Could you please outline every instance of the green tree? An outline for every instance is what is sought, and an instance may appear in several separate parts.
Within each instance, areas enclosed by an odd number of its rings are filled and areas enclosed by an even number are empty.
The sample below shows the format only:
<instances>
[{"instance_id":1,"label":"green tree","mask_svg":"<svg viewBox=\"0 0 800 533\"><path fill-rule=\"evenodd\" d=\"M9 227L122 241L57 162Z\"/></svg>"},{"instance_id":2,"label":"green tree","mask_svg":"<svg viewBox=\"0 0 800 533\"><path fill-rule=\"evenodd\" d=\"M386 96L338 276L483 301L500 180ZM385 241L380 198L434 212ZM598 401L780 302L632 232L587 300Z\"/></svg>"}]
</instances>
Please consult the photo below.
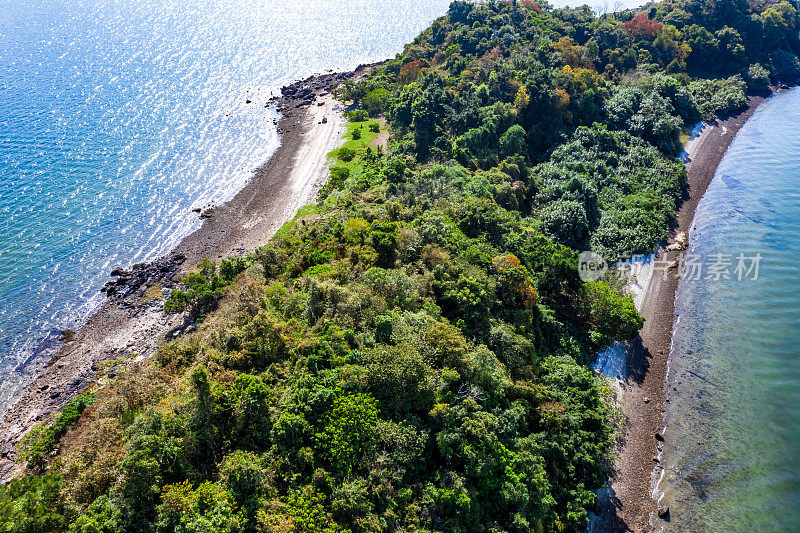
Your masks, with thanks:
<instances>
[{"instance_id":1,"label":"green tree","mask_svg":"<svg viewBox=\"0 0 800 533\"><path fill-rule=\"evenodd\" d=\"M375 452L374 446L377 436L375 432L378 420L378 408L376 400L368 393L343 394L335 399L331 410L325 417L320 431L316 436L317 447L322 456L325 457L339 477L347 476L370 459Z\"/></svg>"}]
</instances>

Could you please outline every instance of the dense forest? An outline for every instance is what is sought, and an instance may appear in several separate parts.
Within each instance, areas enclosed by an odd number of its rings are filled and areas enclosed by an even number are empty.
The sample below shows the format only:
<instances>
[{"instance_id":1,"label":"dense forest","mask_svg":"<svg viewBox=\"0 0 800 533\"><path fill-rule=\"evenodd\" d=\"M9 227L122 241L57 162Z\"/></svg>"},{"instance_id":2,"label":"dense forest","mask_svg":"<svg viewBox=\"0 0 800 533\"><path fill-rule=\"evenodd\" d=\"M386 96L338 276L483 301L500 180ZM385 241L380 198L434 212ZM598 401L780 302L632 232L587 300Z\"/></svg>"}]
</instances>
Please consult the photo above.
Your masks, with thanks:
<instances>
[{"instance_id":1,"label":"dense forest","mask_svg":"<svg viewBox=\"0 0 800 533\"><path fill-rule=\"evenodd\" d=\"M576 531L584 528L610 458L615 416L610 388L588 368L592 355L616 339L634 338L643 322L623 288L608 280L581 282L577 270L577 253L590 249L612 260L621 254L650 252L665 236L686 182L685 166L677 159L688 125L743 108L749 91L764 91L771 82L794 80L800 74L797 2L786 1L679 0L650 5L644 9L597 16L588 8L554 9L539 1L456 2L397 57L367 76L340 84L337 97L352 102L347 144L332 155L331 178L314 205L304 208L263 250L217 265L205 260L168 301L165 310L197 316L198 330L163 346L152 360L133 363L68 404L57 416L33 430L19 448L28 473L0 489L0 531L163 532ZM387 126L393 136L387 149L371 141Z\"/></svg>"}]
</instances>

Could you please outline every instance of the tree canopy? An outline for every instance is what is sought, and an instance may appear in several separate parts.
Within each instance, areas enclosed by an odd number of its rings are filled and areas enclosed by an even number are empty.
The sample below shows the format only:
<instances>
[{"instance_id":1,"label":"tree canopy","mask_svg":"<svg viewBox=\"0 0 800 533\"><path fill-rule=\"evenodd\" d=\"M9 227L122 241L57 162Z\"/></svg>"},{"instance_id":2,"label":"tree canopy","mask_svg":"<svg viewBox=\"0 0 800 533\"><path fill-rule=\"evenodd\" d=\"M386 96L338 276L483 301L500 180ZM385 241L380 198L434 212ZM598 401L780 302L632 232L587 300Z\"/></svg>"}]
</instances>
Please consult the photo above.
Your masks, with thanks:
<instances>
[{"instance_id":1,"label":"tree canopy","mask_svg":"<svg viewBox=\"0 0 800 533\"><path fill-rule=\"evenodd\" d=\"M29 471L0 490L0 522L4 531L136 532L155 531L251 532L474 531L582 531L605 478L613 434L608 386L587 367L596 352L612 342L634 338L643 322L625 291L604 279L583 283L577 275L577 253L590 249L608 258L649 251L666 236L687 176L677 156L685 126L740 109L747 104L747 91L798 74L798 16L796 3L734 0L667 0L642 10L595 16L588 8L558 9L529 1L456 2L398 56L360 80L341 83L335 94L356 106L346 146L332 154L332 177L317 199L256 253L218 265L205 260L170 299L166 310L203 316L196 331L162 346L153 359L131 364L36 430L23 444ZM369 143L382 124L368 116L386 116L393 138L387 150Z\"/></svg>"}]
</instances>

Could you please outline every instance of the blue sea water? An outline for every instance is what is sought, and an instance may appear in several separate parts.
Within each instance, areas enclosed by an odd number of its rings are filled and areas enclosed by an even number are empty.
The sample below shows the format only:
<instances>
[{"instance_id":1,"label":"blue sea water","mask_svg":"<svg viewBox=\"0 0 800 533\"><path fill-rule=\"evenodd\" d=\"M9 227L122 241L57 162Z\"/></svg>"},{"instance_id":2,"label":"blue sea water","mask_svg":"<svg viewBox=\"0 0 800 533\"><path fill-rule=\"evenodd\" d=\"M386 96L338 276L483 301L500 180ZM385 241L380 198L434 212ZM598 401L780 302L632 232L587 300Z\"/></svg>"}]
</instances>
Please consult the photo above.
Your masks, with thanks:
<instances>
[{"instance_id":1,"label":"blue sea water","mask_svg":"<svg viewBox=\"0 0 800 533\"><path fill-rule=\"evenodd\" d=\"M706 267L699 277L682 277L676 303L677 318L670 363L666 440L662 461L665 468L656 492L670 508L670 522L659 521L660 528L669 531L797 531L800 523L800 88L778 94L763 104L740 131L725 156L708 191L699 204L691 232L691 253ZM737 270L739 253L744 255L749 270L753 258L760 254L758 277L744 272L740 282ZM710 264L728 264L729 280L714 277Z\"/></svg>"},{"instance_id":2,"label":"blue sea water","mask_svg":"<svg viewBox=\"0 0 800 533\"><path fill-rule=\"evenodd\" d=\"M75 327L102 300L98 291L113 266L149 260L164 254L199 224L192 207L226 201L277 148L276 113L267 101L281 86L319 71L352 69L359 64L391 57L433 20L446 12L448 0L319 0L304 2L285 0L199 0L193 3L174 0L5 0L0 17L0 377L0 402L15 386L25 363L44 342L57 336L57 330Z\"/></svg>"}]
</instances>

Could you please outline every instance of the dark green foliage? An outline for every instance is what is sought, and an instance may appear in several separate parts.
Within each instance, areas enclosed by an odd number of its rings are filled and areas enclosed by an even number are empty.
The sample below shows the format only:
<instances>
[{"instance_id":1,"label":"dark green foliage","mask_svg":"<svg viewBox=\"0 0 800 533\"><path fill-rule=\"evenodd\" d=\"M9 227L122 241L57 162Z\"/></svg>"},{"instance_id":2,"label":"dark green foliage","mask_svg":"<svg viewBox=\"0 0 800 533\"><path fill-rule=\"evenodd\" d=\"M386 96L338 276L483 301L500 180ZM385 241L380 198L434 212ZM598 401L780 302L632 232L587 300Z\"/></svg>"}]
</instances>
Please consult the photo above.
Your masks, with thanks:
<instances>
[{"instance_id":1,"label":"dark green foliage","mask_svg":"<svg viewBox=\"0 0 800 533\"><path fill-rule=\"evenodd\" d=\"M338 158L345 162L349 162L352 161L356 154L353 150L347 147L343 147L338 150L337 155Z\"/></svg>"},{"instance_id":2,"label":"dark green foliage","mask_svg":"<svg viewBox=\"0 0 800 533\"><path fill-rule=\"evenodd\" d=\"M331 466L334 473L341 477L349 475L364 461L370 461L375 451L376 433L378 418L377 402L367 394L347 394L335 399L330 412L322 422L321 432L316 435L315 439L321 454Z\"/></svg>"},{"instance_id":3,"label":"dark green foliage","mask_svg":"<svg viewBox=\"0 0 800 533\"><path fill-rule=\"evenodd\" d=\"M222 260L218 273L216 264L208 259L202 260L198 266L198 272L192 272L184 276L181 282L185 289L173 291L169 299L165 302L164 309L166 313L175 313L182 312L188 309L195 314L203 314L213 309L224 288L232 283L236 276L247 268L251 262L251 258L233 258L229 260Z\"/></svg>"},{"instance_id":4,"label":"dark green foliage","mask_svg":"<svg viewBox=\"0 0 800 533\"><path fill-rule=\"evenodd\" d=\"M591 343L600 349L608 345L615 339L633 338L642 326L644 321L637 312L630 297L623 297L616 289L601 281L585 283L581 295L584 302L583 318L589 327L589 334Z\"/></svg>"},{"instance_id":5,"label":"dark green foliage","mask_svg":"<svg viewBox=\"0 0 800 533\"><path fill-rule=\"evenodd\" d=\"M668 154L676 154L680 148L679 138L683 121L680 117L676 116L676 111L670 100L662 96L656 90L646 94L639 88L625 88L608 101L606 111L612 124L617 128L625 130L650 142Z\"/></svg>"},{"instance_id":6,"label":"dark green foliage","mask_svg":"<svg viewBox=\"0 0 800 533\"><path fill-rule=\"evenodd\" d=\"M356 81L347 79L334 93L353 104L348 145L332 153L331 177L317 199L250 259L200 263L165 308L210 314L197 331L159 349L157 357L99 390L92 416L80 419L79 445L62 444L56 474L26 477L0 489L0 520L5 531L283 531L336 533L378 531L582 531L604 480L612 439L605 384L585 366L600 348L635 337L642 323L630 297L606 281L583 283L577 273L577 254L589 248L612 260L623 254L648 253L666 235L687 178L684 165L676 159L683 127L736 110L746 104L746 83L754 90L797 71L797 12L792 2L747 5L741 0L652 5L643 13L625 12L596 18L588 8L552 9L530 2L456 2L397 57ZM71 403L38 447L40 458L57 449L63 430L81 416ZM393 136L387 152L367 145L380 126L362 127L369 114L384 114Z\"/></svg>"},{"instance_id":7,"label":"dark green foliage","mask_svg":"<svg viewBox=\"0 0 800 533\"><path fill-rule=\"evenodd\" d=\"M61 493L63 486L62 479L56 474L47 474L41 477L33 475L13 480L7 485L0 485L0 529L5 532L15 533L63 531L68 522Z\"/></svg>"},{"instance_id":8,"label":"dark green foliage","mask_svg":"<svg viewBox=\"0 0 800 533\"><path fill-rule=\"evenodd\" d=\"M52 423L45 423L37 426L26 435L21 444L20 453L20 459L27 463L28 468L35 468L42 465L50 453L54 452L60 440L67 432L69 428L79 420L85 409L94 402L94 393L85 393L68 402L58 414Z\"/></svg>"},{"instance_id":9,"label":"dark green foliage","mask_svg":"<svg viewBox=\"0 0 800 533\"><path fill-rule=\"evenodd\" d=\"M605 127L597 126L590 128L579 128L571 140L555 150L549 161L537 169L541 182L539 199L544 205L541 216L544 229L560 242L576 249L590 248L612 260L624 254L649 253L654 243L666 236L666 230L685 182L686 173L682 164L665 157L651 146L628 134L608 131Z\"/></svg>"}]
</instances>

